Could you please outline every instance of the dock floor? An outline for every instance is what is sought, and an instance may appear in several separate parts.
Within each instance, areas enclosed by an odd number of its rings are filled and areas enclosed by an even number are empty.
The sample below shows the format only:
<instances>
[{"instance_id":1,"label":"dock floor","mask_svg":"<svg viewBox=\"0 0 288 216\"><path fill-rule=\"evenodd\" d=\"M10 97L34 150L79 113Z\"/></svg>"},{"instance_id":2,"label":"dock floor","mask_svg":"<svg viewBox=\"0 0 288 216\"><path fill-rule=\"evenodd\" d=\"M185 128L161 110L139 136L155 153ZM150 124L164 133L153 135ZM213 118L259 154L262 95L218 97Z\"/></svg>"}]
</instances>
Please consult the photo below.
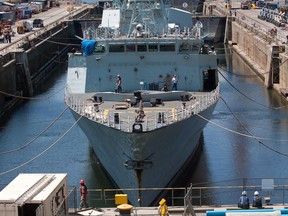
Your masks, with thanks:
<instances>
[{"instance_id":1,"label":"dock floor","mask_svg":"<svg viewBox=\"0 0 288 216\"><path fill-rule=\"evenodd\" d=\"M110 207L112 208L106 208L90 209L74 212L70 211L69 214L71 216L82 215L87 216L89 215L94 216L98 215L107 216L114 216L123 215L128 216L126 215L136 216L159 215L158 212L158 208L156 207L134 207L130 214L120 214L119 210L115 207ZM196 216L201 216L206 215L207 210L208 211L217 211L238 210L244 210L239 208L238 208L236 204L235 205L211 206L196 206L194 207L194 211ZM172 207L168 206L169 215L182 216L184 215L184 207L178 206L176 206ZM282 205L266 205L260 210L276 210L287 209L288 207L288 206ZM260 209L252 207L248 210L258 210ZM191 215L193 214L187 212L186 216L187 215Z\"/></svg>"}]
</instances>

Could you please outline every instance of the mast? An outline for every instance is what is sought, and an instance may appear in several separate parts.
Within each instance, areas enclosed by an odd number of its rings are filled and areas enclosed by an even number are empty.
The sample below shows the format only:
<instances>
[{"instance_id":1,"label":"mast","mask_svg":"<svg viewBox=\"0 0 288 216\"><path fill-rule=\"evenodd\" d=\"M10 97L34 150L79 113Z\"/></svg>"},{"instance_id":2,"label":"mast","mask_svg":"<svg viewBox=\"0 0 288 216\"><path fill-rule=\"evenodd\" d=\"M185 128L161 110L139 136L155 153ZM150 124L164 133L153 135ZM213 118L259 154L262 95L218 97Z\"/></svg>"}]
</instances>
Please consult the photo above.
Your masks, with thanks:
<instances>
[{"instance_id":1,"label":"mast","mask_svg":"<svg viewBox=\"0 0 288 216\"><path fill-rule=\"evenodd\" d=\"M124 35L126 28L126 33L128 37L140 37L144 36L148 37L152 35L162 34L163 32L167 32L168 18L168 9L170 5L165 5L163 0L124 0L123 4L121 8L121 27L125 26L121 30Z\"/></svg>"}]
</instances>

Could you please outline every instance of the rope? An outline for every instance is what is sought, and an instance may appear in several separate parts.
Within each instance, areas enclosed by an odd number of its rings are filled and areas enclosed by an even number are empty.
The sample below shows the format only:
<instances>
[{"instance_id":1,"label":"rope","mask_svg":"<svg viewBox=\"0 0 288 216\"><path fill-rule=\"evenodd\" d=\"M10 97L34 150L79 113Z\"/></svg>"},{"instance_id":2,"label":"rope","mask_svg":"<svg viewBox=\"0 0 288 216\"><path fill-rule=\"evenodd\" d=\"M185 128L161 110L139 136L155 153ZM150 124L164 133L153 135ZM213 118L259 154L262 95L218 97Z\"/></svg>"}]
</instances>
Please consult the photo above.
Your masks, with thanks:
<instances>
[{"instance_id":1,"label":"rope","mask_svg":"<svg viewBox=\"0 0 288 216\"><path fill-rule=\"evenodd\" d=\"M11 169L4 172L0 173L0 177L1 176L5 174L9 173L18 169L22 167L23 167L36 159L42 155L55 145L72 129L80 120L83 117L81 116L68 130L53 143L43 151L34 157L22 164Z\"/></svg>"},{"instance_id":2,"label":"rope","mask_svg":"<svg viewBox=\"0 0 288 216\"><path fill-rule=\"evenodd\" d=\"M279 142L288 142L288 140L277 140L268 138L260 137L255 136L241 133L225 127L216 123L211 121L204 117L199 114L194 114L196 115L208 122L214 125L215 125L215 126L230 132L238 135L250 138L262 140L272 141Z\"/></svg>"},{"instance_id":3,"label":"rope","mask_svg":"<svg viewBox=\"0 0 288 216\"><path fill-rule=\"evenodd\" d=\"M56 91L56 92L49 96L44 98L45 97L39 98L41 97L29 97L21 96L13 94L8 93L0 90L0 93L6 95L11 96L15 98L25 99L30 100L46 100L50 98L65 88L66 87L62 87L62 88Z\"/></svg>"},{"instance_id":4,"label":"rope","mask_svg":"<svg viewBox=\"0 0 288 216\"><path fill-rule=\"evenodd\" d=\"M257 137L255 137L253 133L248 130L240 120L232 111L227 104L225 100L221 97L222 100L225 104L231 113L238 122L246 132L256 139L257 142L266 148L276 153L284 156L288 156L288 154L284 153L281 152L265 144ZM272 141L276 141L278 140L274 140Z\"/></svg>"},{"instance_id":5,"label":"rope","mask_svg":"<svg viewBox=\"0 0 288 216\"><path fill-rule=\"evenodd\" d=\"M230 84L230 86L236 90L236 91L247 99L261 106L269 109L276 110L281 109L286 107L288 106L275 107L267 106L258 102L251 98L246 95L236 88L219 70L218 69L219 74L223 77L228 84Z\"/></svg>"},{"instance_id":6,"label":"rope","mask_svg":"<svg viewBox=\"0 0 288 216\"><path fill-rule=\"evenodd\" d=\"M32 143L45 132L61 117L69 107L67 106L63 112L55 119L51 122L53 123L49 123L51 124L43 130L36 136L29 141L29 142L22 146L16 149L11 150L3 152L0 152L0 155L2 155L18 151L23 149L30 145Z\"/></svg>"}]
</instances>

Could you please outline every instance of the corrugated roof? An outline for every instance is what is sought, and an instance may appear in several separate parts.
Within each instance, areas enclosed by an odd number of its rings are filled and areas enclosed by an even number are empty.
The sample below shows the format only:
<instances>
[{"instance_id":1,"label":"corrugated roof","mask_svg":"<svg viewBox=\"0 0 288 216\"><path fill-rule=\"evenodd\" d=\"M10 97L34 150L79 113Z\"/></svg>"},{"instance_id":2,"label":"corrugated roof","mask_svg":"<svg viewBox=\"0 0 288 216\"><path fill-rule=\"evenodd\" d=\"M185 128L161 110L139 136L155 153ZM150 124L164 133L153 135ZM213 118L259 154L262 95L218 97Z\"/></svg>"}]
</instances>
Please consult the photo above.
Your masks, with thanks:
<instances>
[{"instance_id":1,"label":"corrugated roof","mask_svg":"<svg viewBox=\"0 0 288 216\"><path fill-rule=\"evenodd\" d=\"M49 174L44 173L32 174L24 174L20 174L3 189L0 193L0 202L9 203L13 203L20 199L25 194L26 199L30 199L30 203L37 203L42 201L46 199L61 182L66 178L67 174L53 174L49 173Z\"/></svg>"}]
</instances>

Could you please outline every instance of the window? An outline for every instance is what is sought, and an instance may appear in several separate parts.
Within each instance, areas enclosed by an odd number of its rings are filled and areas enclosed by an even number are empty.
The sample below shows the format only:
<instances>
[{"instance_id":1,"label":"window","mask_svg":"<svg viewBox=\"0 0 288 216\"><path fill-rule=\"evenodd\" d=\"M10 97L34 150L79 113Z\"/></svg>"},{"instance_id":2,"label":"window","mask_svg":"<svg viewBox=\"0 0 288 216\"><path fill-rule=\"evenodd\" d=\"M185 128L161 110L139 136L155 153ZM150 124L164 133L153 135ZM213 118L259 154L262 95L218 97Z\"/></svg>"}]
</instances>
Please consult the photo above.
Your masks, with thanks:
<instances>
[{"instance_id":1,"label":"window","mask_svg":"<svg viewBox=\"0 0 288 216\"><path fill-rule=\"evenodd\" d=\"M147 50L147 46L145 45L137 45L137 51L140 52L146 52Z\"/></svg>"},{"instance_id":2,"label":"window","mask_svg":"<svg viewBox=\"0 0 288 216\"><path fill-rule=\"evenodd\" d=\"M182 43L184 44L181 44L179 48L179 52L183 52L191 50L190 49L190 45L186 43Z\"/></svg>"},{"instance_id":3,"label":"window","mask_svg":"<svg viewBox=\"0 0 288 216\"><path fill-rule=\"evenodd\" d=\"M105 52L105 47L101 45L100 46L96 46L94 50L94 52L103 52L101 53Z\"/></svg>"},{"instance_id":4,"label":"window","mask_svg":"<svg viewBox=\"0 0 288 216\"><path fill-rule=\"evenodd\" d=\"M126 47L126 52L135 52L136 51L136 47L135 44L128 44Z\"/></svg>"},{"instance_id":5,"label":"window","mask_svg":"<svg viewBox=\"0 0 288 216\"><path fill-rule=\"evenodd\" d=\"M148 51L151 52L157 52L158 50L158 48L157 44L152 44L148 45Z\"/></svg>"},{"instance_id":6,"label":"window","mask_svg":"<svg viewBox=\"0 0 288 216\"><path fill-rule=\"evenodd\" d=\"M109 48L109 52L124 52L124 45L110 45Z\"/></svg>"},{"instance_id":7,"label":"window","mask_svg":"<svg viewBox=\"0 0 288 216\"><path fill-rule=\"evenodd\" d=\"M164 52L167 51L173 51L174 53L175 49L175 45L173 44L169 45L160 45L160 51Z\"/></svg>"},{"instance_id":8,"label":"window","mask_svg":"<svg viewBox=\"0 0 288 216\"><path fill-rule=\"evenodd\" d=\"M198 53L200 49L200 46L195 44L193 45L192 46L192 52Z\"/></svg>"}]
</instances>

